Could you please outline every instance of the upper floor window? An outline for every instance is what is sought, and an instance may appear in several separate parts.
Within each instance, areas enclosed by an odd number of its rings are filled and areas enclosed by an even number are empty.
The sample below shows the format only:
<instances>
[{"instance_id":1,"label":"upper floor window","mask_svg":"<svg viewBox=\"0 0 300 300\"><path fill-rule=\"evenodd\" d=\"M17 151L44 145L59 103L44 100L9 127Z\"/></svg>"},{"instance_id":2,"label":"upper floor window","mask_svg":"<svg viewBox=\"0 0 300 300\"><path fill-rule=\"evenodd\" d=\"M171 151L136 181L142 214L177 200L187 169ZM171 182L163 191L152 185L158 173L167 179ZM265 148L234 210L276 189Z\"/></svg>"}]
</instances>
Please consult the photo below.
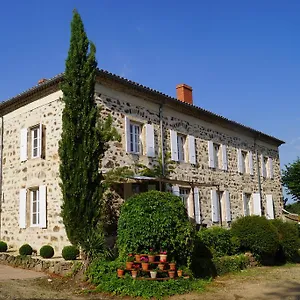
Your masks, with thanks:
<instances>
[{"instance_id":1,"label":"upper floor window","mask_svg":"<svg viewBox=\"0 0 300 300\"><path fill-rule=\"evenodd\" d=\"M237 149L237 158L238 168L238 172L242 174L246 173L247 174L253 175L253 159L252 152L239 149Z\"/></svg>"},{"instance_id":2,"label":"upper floor window","mask_svg":"<svg viewBox=\"0 0 300 300\"><path fill-rule=\"evenodd\" d=\"M261 174L263 178L273 178L274 174L273 167L273 159L270 157L266 157L262 155L261 156Z\"/></svg>"},{"instance_id":3,"label":"upper floor window","mask_svg":"<svg viewBox=\"0 0 300 300\"><path fill-rule=\"evenodd\" d=\"M209 167L217 169L221 169L227 171L228 167L227 156L227 145L215 143L211 141L208 141L208 145L209 163Z\"/></svg>"},{"instance_id":4,"label":"upper floor window","mask_svg":"<svg viewBox=\"0 0 300 300\"><path fill-rule=\"evenodd\" d=\"M40 157L41 149L41 140L40 135L41 137L40 127L35 127L30 130L31 137L31 157L33 158Z\"/></svg>"},{"instance_id":5,"label":"upper floor window","mask_svg":"<svg viewBox=\"0 0 300 300\"><path fill-rule=\"evenodd\" d=\"M140 153L141 151L141 125L139 124L130 122L130 152L135 153Z\"/></svg>"},{"instance_id":6,"label":"upper floor window","mask_svg":"<svg viewBox=\"0 0 300 300\"><path fill-rule=\"evenodd\" d=\"M219 168L219 167L221 164L220 146L219 144L214 143L213 146L214 154L215 168Z\"/></svg>"},{"instance_id":7,"label":"upper floor window","mask_svg":"<svg viewBox=\"0 0 300 300\"><path fill-rule=\"evenodd\" d=\"M186 136L179 134L177 134L177 139L178 155L178 160L184 162L186 157L185 150L186 146L185 148L186 140Z\"/></svg>"}]
</instances>

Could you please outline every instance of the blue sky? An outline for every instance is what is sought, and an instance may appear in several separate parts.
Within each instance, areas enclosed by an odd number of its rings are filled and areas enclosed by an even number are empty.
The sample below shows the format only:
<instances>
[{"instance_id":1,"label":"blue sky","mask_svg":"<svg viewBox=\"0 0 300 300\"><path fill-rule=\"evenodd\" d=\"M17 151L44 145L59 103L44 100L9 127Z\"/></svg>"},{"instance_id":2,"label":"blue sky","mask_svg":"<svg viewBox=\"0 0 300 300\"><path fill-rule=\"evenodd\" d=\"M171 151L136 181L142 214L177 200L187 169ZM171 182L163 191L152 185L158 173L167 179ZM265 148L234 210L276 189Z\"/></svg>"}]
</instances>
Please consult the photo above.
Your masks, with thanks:
<instances>
[{"instance_id":1,"label":"blue sky","mask_svg":"<svg viewBox=\"0 0 300 300\"><path fill-rule=\"evenodd\" d=\"M175 97L175 85L183 82L193 86L194 104L284 140L287 142L280 149L282 167L296 159L300 150L300 41L299 37L300 21L300 1L286 0L243 0L182 1L172 0L131 1L117 0L56 0L48 1L28 0L26 1L2 1L0 5L0 29L1 33L0 46L0 100L4 100L36 84L40 78L49 78L63 71L70 37L70 24L73 8L77 8L83 19L88 36L97 45L97 60L100 67L161 91Z\"/></svg>"}]
</instances>

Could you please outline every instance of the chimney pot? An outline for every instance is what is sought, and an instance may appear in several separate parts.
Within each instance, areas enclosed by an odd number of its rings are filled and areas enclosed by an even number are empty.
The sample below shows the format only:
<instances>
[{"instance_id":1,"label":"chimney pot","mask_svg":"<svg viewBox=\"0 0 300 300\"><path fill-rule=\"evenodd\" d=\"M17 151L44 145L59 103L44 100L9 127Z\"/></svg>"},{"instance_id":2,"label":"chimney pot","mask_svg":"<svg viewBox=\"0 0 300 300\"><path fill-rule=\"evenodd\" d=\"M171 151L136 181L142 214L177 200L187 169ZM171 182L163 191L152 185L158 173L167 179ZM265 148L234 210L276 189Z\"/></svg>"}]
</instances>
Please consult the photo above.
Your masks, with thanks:
<instances>
[{"instance_id":1,"label":"chimney pot","mask_svg":"<svg viewBox=\"0 0 300 300\"><path fill-rule=\"evenodd\" d=\"M193 104L192 91L193 90L192 87L186 84L178 84L176 87L177 95L177 99L181 101L189 104Z\"/></svg>"}]
</instances>

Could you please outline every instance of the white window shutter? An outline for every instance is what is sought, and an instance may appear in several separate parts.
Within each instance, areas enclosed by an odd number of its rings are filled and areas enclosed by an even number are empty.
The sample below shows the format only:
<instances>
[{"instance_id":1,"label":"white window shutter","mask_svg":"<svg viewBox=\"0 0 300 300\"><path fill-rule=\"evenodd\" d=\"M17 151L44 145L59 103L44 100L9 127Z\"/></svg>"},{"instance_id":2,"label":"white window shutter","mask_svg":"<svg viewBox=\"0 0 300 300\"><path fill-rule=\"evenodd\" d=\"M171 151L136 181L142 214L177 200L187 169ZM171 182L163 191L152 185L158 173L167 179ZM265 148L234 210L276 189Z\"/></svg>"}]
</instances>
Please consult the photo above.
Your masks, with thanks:
<instances>
[{"instance_id":1,"label":"white window shutter","mask_svg":"<svg viewBox=\"0 0 300 300\"><path fill-rule=\"evenodd\" d=\"M244 216L248 215L247 214L247 204L246 197L245 193L242 193L243 208L244 212Z\"/></svg>"},{"instance_id":2,"label":"white window shutter","mask_svg":"<svg viewBox=\"0 0 300 300\"><path fill-rule=\"evenodd\" d=\"M200 205L199 192L199 191L198 187L194 187L194 204L195 214L195 218L196 224L201 224Z\"/></svg>"},{"instance_id":3,"label":"white window shutter","mask_svg":"<svg viewBox=\"0 0 300 300\"><path fill-rule=\"evenodd\" d=\"M196 164L196 159L195 142L195 137L191 135L189 135L188 138L188 146L189 158L189 162L192 164Z\"/></svg>"},{"instance_id":4,"label":"white window shutter","mask_svg":"<svg viewBox=\"0 0 300 300\"><path fill-rule=\"evenodd\" d=\"M211 201L212 217L212 222L219 222L219 204L217 192L216 190L211 190Z\"/></svg>"},{"instance_id":5,"label":"white window shutter","mask_svg":"<svg viewBox=\"0 0 300 300\"><path fill-rule=\"evenodd\" d=\"M266 195L266 207L267 219L274 219L274 207L272 195Z\"/></svg>"},{"instance_id":6,"label":"white window shutter","mask_svg":"<svg viewBox=\"0 0 300 300\"><path fill-rule=\"evenodd\" d=\"M242 161L243 157L242 158L242 153L241 149L237 149L237 155L238 171L239 173L243 173L244 172L243 167Z\"/></svg>"},{"instance_id":7,"label":"white window shutter","mask_svg":"<svg viewBox=\"0 0 300 300\"><path fill-rule=\"evenodd\" d=\"M227 191L224 191L225 203L226 216L224 217L226 217L226 221L229 222L231 221L231 209L230 200L229 191L225 190Z\"/></svg>"},{"instance_id":8,"label":"white window shutter","mask_svg":"<svg viewBox=\"0 0 300 300\"><path fill-rule=\"evenodd\" d=\"M146 155L149 157L155 157L155 145L154 132L154 128L153 124L147 124L145 125L146 139Z\"/></svg>"},{"instance_id":9,"label":"white window shutter","mask_svg":"<svg viewBox=\"0 0 300 300\"><path fill-rule=\"evenodd\" d=\"M173 185L172 188L172 193L177 196L180 196L179 186L177 185Z\"/></svg>"},{"instance_id":10,"label":"white window shutter","mask_svg":"<svg viewBox=\"0 0 300 300\"><path fill-rule=\"evenodd\" d=\"M253 171L254 171L253 168L253 156L252 151L249 151L248 154L249 172L251 176L252 175L254 174Z\"/></svg>"},{"instance_id":11,"label":"white window shutter","mask_svg":"<svg viewBox=\"0 0 300 300\"><path fill-rule=\"evenodd\" d=\"M222 144L222 169L226 171L227 171L228 167L227 153L227 149L226 145Z\"/></svg>"},{"instance_id":12,"label":"white window shutter","mask_svg":"<svg viewBox=\"0 0 300 300\"><path fill-rule=\"evenodd\" d=\"M253 214L255 215L257 215L261 216L261 200L260 193L253 193Z\"/></svg>"},{"instance_id":13,"label":"white window shutter","mask_svg":"<svg viewBox=\"0 0 300 300\"><path fill-rule=\"evenodd\" d=\"M39 128L38 143L38 157L41 157L42 155L42 123L39 124Z\"/></svg>"},{"instance_id":14,"label":"white window shutter","mask_svg":"<svg viewBox=\"0 0 300 300\"><path fill-rule=\"evenodd\" d=\"M269 157L268 160L269 173L269 177L272 179L274 176L273 166L273 162L272 158Z\"/></svg>"},{"instance_id":15,"label":"white window shutter","mask_svg":"<svg viewBox=\"0 0 300 300\"><path fill-rule=\"evenodd\" d=\"M126 152L131 152L130 149L130 120L129 118L125 116L125 120L124 123L125 121L124 127L125 125L125 144Z\"/></svg>"},{"instance_id":16,"label":"white window shutter","mask_svg":"<svg viewBox=\"0 0 300 300\"><path fill-rule=\"evenodd\" d=\"M28 144L27 137L27 128L22 128L20 134L21 132L20 145L20 158L21 162L26 161L27 159L27 142Z\"/></svg>"},{"instance_id":17,"label":"white window shutter","mask_svg":"<svg viewBox=\"0 0 300 300\"><path fill-rule=\"evenodd\" d=\"M213 143L212 141L208 141L208 149L209 161L208 161L210 169L211 168L215 168L215 163L214 152L214 148Z\"/></svg>"},{"instance_id":18,"label":"white window shutter","mask_svg":"<svg viewBox=\"0 0 300 300\"><path fill-rule=\"evenodd\" d=\"M171 158L173 161L177 161L179 160L178 156L178 152L177 137L177 132L173 130L170 130L170 134L171 150Z\"/></svg>"},{"instance_id":19,"label":"white window shutter","mask_svg":"<svg viewBox=\"0 0 300 300\"><path fill-rule=\"evenodd\" d=\"M40 224L39 224L41 228L46 228L47 226L47 212L46 187L45 185L41 185L40 187L39 185L39 194L40 212Z\"/></svg>"},{"instance_id":20,"label":"white window shutter","mask_svg":"<svg viewBox=\"0 0 300 300\"><path fill-rule=\"evenodd\" d=\"M27 193L26 189L21 189L19 195L19 228L26 228L26 203Z\"/></svg>"}]
</instances>

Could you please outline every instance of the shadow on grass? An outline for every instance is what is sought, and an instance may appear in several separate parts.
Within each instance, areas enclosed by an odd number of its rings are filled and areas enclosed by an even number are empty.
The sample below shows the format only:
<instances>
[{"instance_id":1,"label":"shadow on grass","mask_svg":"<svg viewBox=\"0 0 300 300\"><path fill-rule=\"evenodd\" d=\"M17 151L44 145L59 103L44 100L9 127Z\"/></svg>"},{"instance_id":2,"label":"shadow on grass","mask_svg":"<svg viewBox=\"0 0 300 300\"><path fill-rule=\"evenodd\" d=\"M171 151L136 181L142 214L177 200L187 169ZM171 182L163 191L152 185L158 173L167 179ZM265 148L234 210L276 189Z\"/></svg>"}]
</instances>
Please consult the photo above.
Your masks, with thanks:
<instances>
[{"instance_id":1,"label":"shadow on grass","mask_svg":"<svg viewBox=\"0 0 300 300\"><path fill-rule=\"evenodd\" d=\"M300 283L299 283L295 281L287 281L282 284L278 286L274 287L274 291L270 292L267 292L263 293L263 299L283 299L296 300L300 300Z\"/></svg>"}]
</instances>

